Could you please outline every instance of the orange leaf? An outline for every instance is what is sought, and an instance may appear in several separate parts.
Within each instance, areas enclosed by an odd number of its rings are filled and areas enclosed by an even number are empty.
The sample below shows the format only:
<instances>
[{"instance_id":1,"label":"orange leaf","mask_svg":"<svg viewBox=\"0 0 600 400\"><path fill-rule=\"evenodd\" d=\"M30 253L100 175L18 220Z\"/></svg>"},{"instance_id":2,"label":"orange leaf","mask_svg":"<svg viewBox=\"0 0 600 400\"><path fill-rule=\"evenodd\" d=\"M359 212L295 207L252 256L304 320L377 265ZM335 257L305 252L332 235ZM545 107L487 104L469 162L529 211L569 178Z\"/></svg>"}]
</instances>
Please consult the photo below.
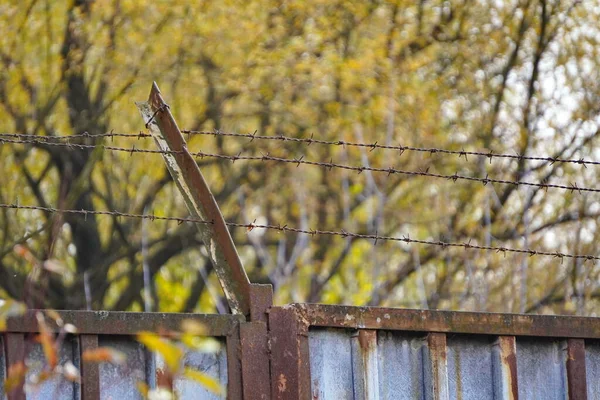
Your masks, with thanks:
<instances>
[{"instance_id":1,"label":"orange leaf","mask_svg":"<svg viewBox=\"0 0 600 400\"><path fill-rule=\"evenodd\" d=\"M126 355L122 352L118 350L108 347L98 347L98 348L90 350L85 351L82 355L82 360L90 362L109 362L114 364L123 365L126 363Z\"/></svg>"},{"instance_id":2,"label":"orange leaf","mask_svg":"<svg viewBox=\"0 0 600 400\"><path fill-rule=\"evenodd\" d=\"M53 336L50 331L46 324L45 320L42 313L38 312L36 316L38 323L40 333L37 339L42 346L44 354L50 368L50 369L54 369L58 362L58 357L54 341Z\"/></svg>"},{"instance_id":3,"label":"orange leaf","mask_svg":"<svg viewBox=\"0 0 600 400\"><path fill-rule=\"evenodd\" d=\"M27 369L23 362L19 362L10 366L8 370L7 378L5 380L4 385L5 393L9 393L18 388L23 386Z\"/></svg>"}]
</instances>

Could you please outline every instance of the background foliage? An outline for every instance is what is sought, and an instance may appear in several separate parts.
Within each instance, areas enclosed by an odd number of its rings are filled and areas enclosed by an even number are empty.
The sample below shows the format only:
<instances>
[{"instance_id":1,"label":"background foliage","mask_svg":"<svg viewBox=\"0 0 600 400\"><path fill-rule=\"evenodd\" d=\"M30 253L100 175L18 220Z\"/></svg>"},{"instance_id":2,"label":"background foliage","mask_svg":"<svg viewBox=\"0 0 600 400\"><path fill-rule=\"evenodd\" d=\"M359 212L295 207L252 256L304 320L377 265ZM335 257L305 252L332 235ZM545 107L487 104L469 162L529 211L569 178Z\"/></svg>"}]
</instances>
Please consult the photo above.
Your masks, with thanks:
<instances>
[{"instance_id":1,"label":"background foliage","mask_svg":"<svg viewBox=\"0 0 600 400\"><path fill-rule=\"evenodd\" d=\"M80 133L137 132L144 126L133 102L146 99L152 80L156 80L182 128L321 138L532 155L595 158L600 107L599 1L548 0L354 1L242 1L232 0L185 2L116 0L26 1L7 0L0 3L0 132L51 136ZM503 185L488 185L363 172L359 174L315 167L205 159L198 161L228 221L266 223L397 236L597 255L598 195ZM238 229L231 232L252 281L274 283L277 303L298 301L514 312L546 312L596 314L599 267L590 262L380 242L338 237L313 237L267 231ZM0 294L44 307L143 310L143 269L145 264L152 281L151 309L166 311L211 311L225 304L194 227L189 224L1 209L0 214ZM119 153L43 145L12 145L0 144L0 202L94 210L115 210L185 217L185 209L159 155ZM597 186L596 167L452 156L248 140L197 135L190 138L189 149L230 154L260 154L362 165L516 180ZM155 149L150 139L139 139L134 146ZM45 260L61 268L35 270ZM115 145L131 147L131 139L114 139Z\"/></svg>"}]
</instances>

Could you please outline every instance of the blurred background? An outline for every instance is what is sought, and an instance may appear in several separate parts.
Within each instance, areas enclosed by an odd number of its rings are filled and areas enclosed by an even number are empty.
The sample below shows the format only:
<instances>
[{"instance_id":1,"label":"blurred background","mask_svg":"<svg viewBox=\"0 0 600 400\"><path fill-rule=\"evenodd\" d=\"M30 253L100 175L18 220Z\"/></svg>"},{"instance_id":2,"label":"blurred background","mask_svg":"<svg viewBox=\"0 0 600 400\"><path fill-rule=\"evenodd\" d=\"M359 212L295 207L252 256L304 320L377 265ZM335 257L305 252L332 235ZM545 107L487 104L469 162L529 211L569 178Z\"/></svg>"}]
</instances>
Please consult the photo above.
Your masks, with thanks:
<instances>
[{"instance_id":1,"label":"blurred background","mask_svg":"<svg viewBox=\"0 0 600 400\"><path fill-rule=\"evenodd\" d=\"M156 150L151 138L91 137L109 132L134 134L147 131L133 101L146 101L153 80L157 82L181 129L246 133L264 135L516 155L543 158L536 160L320 144L189 134L189 150L231 155L270 156L376 168L393 168L439 174L595 188L600 165L554 162L547 157L600 160L597 150L600 106L599 0L303 1L263 1L4 0L0 5L0 134L19 143L0 142L0 204L187 217L187 210L159 154L116 152L95 145ZM479 182L261 161L236 161L207 157L197 160L227 221L373 234L416 239L597 256L599 192L488 183ZM274 284L276 302L315 302L439 309L598 315L600 267L592 260L498 252L336 236L316 236L271 230L235 228L230 231L251 281ZM203 312L226 311L221 291L194 224L101 215L67 214L4 207L0 209L0 298L26 299L31 306L56 308ZM10 134L45 136L80 135L85 132L91 136L72 140L92 147L52 146L45 141Z\"/></svg>"}]
</instances>

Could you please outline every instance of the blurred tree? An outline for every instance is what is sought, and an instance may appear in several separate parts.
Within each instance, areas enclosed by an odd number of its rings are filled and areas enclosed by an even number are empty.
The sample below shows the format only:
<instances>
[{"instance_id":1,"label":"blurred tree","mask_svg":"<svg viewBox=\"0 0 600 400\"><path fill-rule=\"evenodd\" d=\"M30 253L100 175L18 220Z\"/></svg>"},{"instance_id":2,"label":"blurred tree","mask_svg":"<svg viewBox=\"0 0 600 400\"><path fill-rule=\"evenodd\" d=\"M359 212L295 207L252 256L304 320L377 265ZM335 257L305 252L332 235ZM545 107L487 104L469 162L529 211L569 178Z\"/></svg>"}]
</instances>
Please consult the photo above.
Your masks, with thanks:
<instances>
[{"instance_id":1,"label":"blurred tree","mask_svg":"<svg viewBox=\"0 0 600 400\"><path fill-rule=\"evenodd\" d=\"M151 81L157 80L181 127L340 140L576 158L594 158L600 110L599 3L567 0L461 1L234 1L179 3L119 0L29 1L25 6L13 0L0 4L0 131L46 136L80 133L138 132L143 126L132 101L146 99ZM206 158L198 160L228 221L256 222L427 239L594 254L599 211L598 195L503 185L487 185L365 172L358 174L307 166L235 162ZM593 263L436 247L415 246L327 236L317 237L241 229L232 231L241 256L253 280L274 283L278 302L301 301L517 312L594 313L597 307L599 268ZM89 215L59 215L2 209L0 216L0 285L5 296L30 298L38 306L65 308L143 309L144 265L152 280L152 308L168 311L207 311L222 303L193 225ZM0 202L95 210L111 210L185 216L185 208L158 155L129 154L36 144L0 146ZM375 150L192 135L189 148L229 154L262 154L362 165L506 179L596 186L595 168L541 161L533 162ZM114 139L115 146L154 148L150 140ZM61 273L34 270L31 260L51 260ZM81 143L101 144L100 138L85 138Z\"/></svg>"}]
</instances>

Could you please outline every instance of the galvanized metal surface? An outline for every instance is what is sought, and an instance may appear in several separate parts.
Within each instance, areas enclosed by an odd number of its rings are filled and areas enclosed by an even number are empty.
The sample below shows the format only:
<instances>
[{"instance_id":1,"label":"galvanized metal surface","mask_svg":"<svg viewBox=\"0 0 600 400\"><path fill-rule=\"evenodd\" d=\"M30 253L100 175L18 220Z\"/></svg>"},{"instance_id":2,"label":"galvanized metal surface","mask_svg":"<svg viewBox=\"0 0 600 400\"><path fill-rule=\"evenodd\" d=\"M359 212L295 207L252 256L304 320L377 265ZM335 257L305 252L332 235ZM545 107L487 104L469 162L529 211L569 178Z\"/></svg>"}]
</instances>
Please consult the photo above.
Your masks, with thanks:
<instances>
[{"instance_id":1,"label":"galvanized metal surface","mask_svg":"<svg viewBox=\"0 0 600 400\"><path fill-rule=\"evenodd\" d=\"M187 150L187 145L167 105L164 101L155 82L151 90L148 102L136 103L150 132L160 150L164 151L163 156L167 167L182 195L192 217L209 222L204 224L198 223L196 225L205 244L231 310L235 314L250 315L250 283L239 257L219 208L194 159Z\"/></svg>"},{"instance_id":2,"label":"galvanized metal surface","mask_svg":"<svg viewBox=\"0 0 600 400\"><path fill-rule=\"evenodd\" d=\"M497 338L485 335L447 335L438 333L415 335L386 331L378 331L375 343L369 345L367 352L357 350L355 340L361 333L352 330L335 328L313 328L309 333L311 386L313 399L460 399L468 400L493 399L599 399L598 382L593 381L581 392L568 391L569 382L585 382L585 376L574 375L569 378L566 371L568 360L564 341L547 338L518 337L516 341L516 359L518 375L518 384L514 386L509 375L500 371L511 371L510 358L502 357ZM588 355L587 369L590 377L600 376L599 349L598 343L590 342L586 351ZM376 390L371 391L364 381L377 382ZM375 365L363 361L366 354L370 355ZM510 391L513 386L518 389L517 393Z\"/></svg>"}]
</instances>

